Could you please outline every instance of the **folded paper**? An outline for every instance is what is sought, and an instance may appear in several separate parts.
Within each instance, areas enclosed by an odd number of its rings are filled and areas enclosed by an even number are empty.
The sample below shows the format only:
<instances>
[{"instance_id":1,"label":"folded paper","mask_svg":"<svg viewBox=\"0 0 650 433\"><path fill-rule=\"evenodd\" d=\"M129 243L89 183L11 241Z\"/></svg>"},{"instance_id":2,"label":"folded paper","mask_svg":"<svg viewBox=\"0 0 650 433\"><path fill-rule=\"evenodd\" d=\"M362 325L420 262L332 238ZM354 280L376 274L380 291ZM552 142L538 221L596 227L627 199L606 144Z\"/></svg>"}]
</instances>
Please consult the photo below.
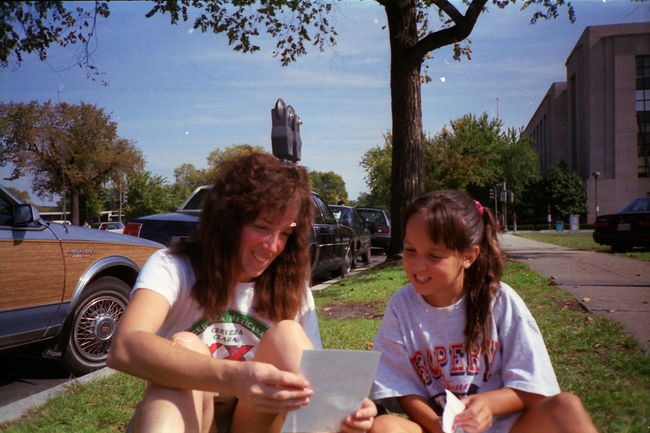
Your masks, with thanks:
<instances>
[{"instance_id":1,"label":"folded paper","mask_svg":"<svg viewBox=\"0 0 650 433\"><path fill-rule=\"evenodd\" d=\"M455 417L465 409L465 405L450 391L446 389L446 402L443 414L442 421L443 433L464 433L464 428L455 425L454 421Z\"/></svg>"}]
</instances>

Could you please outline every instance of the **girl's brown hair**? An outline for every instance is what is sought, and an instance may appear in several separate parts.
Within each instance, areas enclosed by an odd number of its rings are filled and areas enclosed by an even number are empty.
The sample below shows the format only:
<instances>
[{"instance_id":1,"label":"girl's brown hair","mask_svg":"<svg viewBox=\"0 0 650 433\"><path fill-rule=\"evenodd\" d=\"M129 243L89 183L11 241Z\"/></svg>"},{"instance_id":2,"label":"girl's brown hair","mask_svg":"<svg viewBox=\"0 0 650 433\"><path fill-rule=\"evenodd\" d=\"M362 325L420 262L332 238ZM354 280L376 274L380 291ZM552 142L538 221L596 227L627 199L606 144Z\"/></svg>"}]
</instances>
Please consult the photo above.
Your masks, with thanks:
<instances>
[{"instance_id":1,"label":"girl's brown hair","mask_svg":"<svg viewBox=\"0 0 650 433\"><path fill-rule=\"evenodd\" d=\"M492 303L499 286L503 270L503 259L497 236L496 223L489 209L483 207L464 192L452 190L439 190L422 195L411 203L407 208L404 215L404 226L412 214L420 213L426 219L431 240L435 243L444 245L447 249L458 252L463 252L477 245L480 249L479 255L471 266L464 271L464 291L466 299L466 324L464 332L466 339L466 350L479 343L483 351L487 351L489 342Z\"/></svg>"},{"instance_id":2,"label":"girl's brown hair","mask_svg":"<svg viewBox=\"0 0 650 433\"><path fill-rule=\"evenodd\" d=\"M205 200L198 225L191 237L177 244L172 251L189 257L197 279L191 294L209 317L221 314L233 295L240 270L239 255L241 229L246 224L252 223L262 214L280 215L290 206L297 206L296 226L287 241L284 250L255 281L255 299L254 310L271 320L293 319L305 301L305 289L309 274L308 243L312 228L313 207L306 169L281 161L268 153L254 152L228 161L219 169L216 179Z\"/></svg>"}]
</instances>

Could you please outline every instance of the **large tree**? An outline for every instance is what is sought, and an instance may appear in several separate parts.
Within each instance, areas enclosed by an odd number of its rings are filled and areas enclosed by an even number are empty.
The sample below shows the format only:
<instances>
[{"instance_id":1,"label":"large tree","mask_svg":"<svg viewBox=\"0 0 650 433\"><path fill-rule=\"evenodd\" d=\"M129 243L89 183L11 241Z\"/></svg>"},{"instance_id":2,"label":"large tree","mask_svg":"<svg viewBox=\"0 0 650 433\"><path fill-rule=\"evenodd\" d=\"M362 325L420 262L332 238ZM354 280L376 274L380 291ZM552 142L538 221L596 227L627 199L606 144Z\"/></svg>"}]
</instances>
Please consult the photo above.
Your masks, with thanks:
<instances>
[{"instance_id":1,"label":"large tree","mask_svg":"<svg viewBox=\"0 0 650 433\"><path fill-rule=\"evenodd\" d=\"M429 79L422 72L422 67L430 52L448 45L454 45L454 59L459 60L463 57L471 58L470 45L460 45L471 33L480 14L485 11L488 0L467 0L460 3L447 0L375 0L384 7L387 15L391 53L391 71L390 75L392 110L392 146L391 209L393 228L389 256L401 251L402 231L401 211L409 201L424 191L424 170L421 98L421 83ZM559 7L567 5L570 20L574 21L574 10L569 0L521 0L522 9L536 5L541 7L533 13L532 22L540 18L557 18ZM502 8L517 0L491 0L497 7ZM432 29L431 23L437 17L441 25ZM465 7L464 13L458 9L461 5Z\"/></svg>"},{"instance_id":2,"label":"large tree","mask_svg":"<svg viewBox=\"0 0 650 433\"><path fill-rule=\"evenodd\" d=\"M529 139L520 131L510 128L505 131L501 131L502 123L498 119L490 119L485 113L480 116L469 114L450 121L451 128L444 127L440 133L424 136L422 140L423 144L425 189L429 190L450 188L470 191L475 197L487 202L490 187L505 180L510 191L521 192L528 184L537 179L538 166L536 154ZM371 148L362 157L361 165L366 172L366 182L370 190L369 196L364 197L364 203L368 201L375 207L386 207L391 198L387 190L391 178L392 150L391 135L386 133L384 145Z\"/></svg>"},{"instance_id":3,"label":"large tree","mask_svg":"<svg viewBox=\"0 0 650 433\"><path fill-rule=\"evenodd\" d=\"M375 0L385 8L391 51L391 68L390 75L393 143L392 151L391 204L394 226L389 254L394 254L402 250L401 211L410 200L424 190L424 164L422 140L421 83L427 80L426 74L422 74L422 66L431 51L453 44L456 59L470 58L471 50L469 45L460 45L471 33L478 18L486 9L487 1L500 8L517 2L522 8L537 7L531 18L532 23L541 18L556 18L561 7L566 6L570 20L574 20L574 12L570 0L464 0L460 3L449 0ZM306 53L306 46L311 44L321 49L335 42L336 31L327 20L335 2L331 0L267 0L230 2L225 0L181 0L177 1L153 0L154 6L145 16L168 13L172 24L193 19L195 29L226 35L229 43L236 51L253 52L260 49L255 40L262 32L271 35L277 44L274 53L284 66ZM2 25L7 35L20 34L21 28L34 28L45 31L35 35L48 43L36 44L36 49L49 47L49 43L61 43L58 28L74 30L79 25L72 14L66 11L61 1L43 2L4 2ZM30 46L22 47L14 43L9 50L0 48L0 53L7 52L19 58L21 52L29 52ZM95 16L108 16L108 7L106 2L95 1ZM80 41L87 47L93 32L78 32L86 37ZM61 26L47 27L47 19L57 21ZM92 62L88 61L86 67L92 68ZM75 42L73 37L63 42ZM43 3L49 6L39 6L35 3ZM38 53L44 59L44 50ZM0 44L8 44L3 38ZM77 15L83 17L78 8Z\"/></svg>"},{"instance_id":4,"label":"large tree","mask_svg":"<svg viewBox=\"0 0 650 433\"><path fill-rule=\"evenodd\" d=\"M311 188L322 197L325 202L329 204L337 204L340 202L346 203L348 199L348 196L344 180L342 176L332 171L324 172L313 170L309 172L309 176L311 183Z\"/></svg>"},{"instance_id":5,"label":"large tree","mask_svg":"<svg viewBox=\"0 0 650 433\"><path fill-rule=\"evenodd\" d=\"M165 178L158 175L154 175L147 171L144 171L128 179L128 200L125 207L125 216L127 221L131 219L147 215L168 212L176 210L180 204L175 195L173 187L168 185Z\"/></svg>"},{"instance_id":6,"label":"large tree","mask_svg":"<svg viewBox=\"0 0 650 433\"><path fill-rule=\"evenodd\" d=\"M0 166L11 165L13 169L12 174L7 180L12 180L29 173L33 176L32 187L39 196L51 196L62 193L70 193L72 206L72 223L79 225L79 197L94 191L103 183L110 181L117 185L124 185L126 177L142 170L144 162L141 152L132 141L118 137L117 126L103 110L91 104L82 103L75 105L65 103L53 104L49 101L42 104L36 102L24 103L0 103Z\"/></svg>"}]
</instances>

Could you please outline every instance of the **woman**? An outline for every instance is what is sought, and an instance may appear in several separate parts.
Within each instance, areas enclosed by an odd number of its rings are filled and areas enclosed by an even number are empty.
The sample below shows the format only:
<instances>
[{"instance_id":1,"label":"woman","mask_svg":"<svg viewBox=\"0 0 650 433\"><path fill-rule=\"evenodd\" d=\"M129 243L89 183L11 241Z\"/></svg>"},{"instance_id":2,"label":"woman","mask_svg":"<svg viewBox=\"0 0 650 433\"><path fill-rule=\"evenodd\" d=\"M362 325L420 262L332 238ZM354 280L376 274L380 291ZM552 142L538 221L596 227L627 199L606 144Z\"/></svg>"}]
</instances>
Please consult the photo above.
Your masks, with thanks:
<instances>
[{"instance_id":1,"label":"woman","mask_svg":"<svg viewBox=\"0 0 650 433\"><path fill-rule=\"evenodd\" d=\"M222 167L205 201L199 223L191 238L152 255L141 271L129 304L115 337L108 362L111 367L145 379L150 383L129 427L134 432L214 432L214 394L233 396L238 399L231 426L231 432L278 432L287 413L309 403L312 392L306 379L297 374L302 350L321 346L313 300L306 284L309 271L308 246L313 210L306 169L284 163L269 154L254 153L233 159ZM341 427L342 432L361 432L369 429L377 408L367 399L360 410L346 418Z\"/></svg>"}]
</instances>

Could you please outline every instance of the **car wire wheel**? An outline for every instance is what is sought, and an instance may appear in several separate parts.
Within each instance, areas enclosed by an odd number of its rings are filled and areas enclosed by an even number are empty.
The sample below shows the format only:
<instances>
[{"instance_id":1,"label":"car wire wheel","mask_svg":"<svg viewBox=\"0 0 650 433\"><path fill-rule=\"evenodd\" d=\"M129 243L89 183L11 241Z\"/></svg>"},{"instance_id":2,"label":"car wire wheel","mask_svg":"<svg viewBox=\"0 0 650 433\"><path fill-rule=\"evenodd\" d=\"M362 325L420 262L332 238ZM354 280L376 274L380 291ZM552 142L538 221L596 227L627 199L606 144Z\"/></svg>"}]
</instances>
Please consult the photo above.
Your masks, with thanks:
<instances>
[{"instance_id":1,"label":"car wire wheel","mask_svg":"<svg viewBox=\"0 0 650 433\"><path fill-rule=\"evenodd\" d=\"M97 360L105 358L110 346L110 341L118 322L124 313L126 305L121 302L117 298L109 296L105 296L100 298L95 299L90 303L86 305L84 309L77 318L73 328L74 332L74 336L73 340L77 351L85 357L89 359Z\"/></svg>"},{"instance_id":2,"label":"car wire wheel","mask_svg":"<svg viewBox=\"0 0 650 433\"><path fill-rule=\"evenodd\" d=\"M110 349L112 338L119 322L124 314L128 303L129 287L126 283L114 277L104 276L90 284L74 312L74 317L68 332L67 345L63 360L65 367L76 374L84 374L104 366Z\"/></svg>"}]
</instances>

